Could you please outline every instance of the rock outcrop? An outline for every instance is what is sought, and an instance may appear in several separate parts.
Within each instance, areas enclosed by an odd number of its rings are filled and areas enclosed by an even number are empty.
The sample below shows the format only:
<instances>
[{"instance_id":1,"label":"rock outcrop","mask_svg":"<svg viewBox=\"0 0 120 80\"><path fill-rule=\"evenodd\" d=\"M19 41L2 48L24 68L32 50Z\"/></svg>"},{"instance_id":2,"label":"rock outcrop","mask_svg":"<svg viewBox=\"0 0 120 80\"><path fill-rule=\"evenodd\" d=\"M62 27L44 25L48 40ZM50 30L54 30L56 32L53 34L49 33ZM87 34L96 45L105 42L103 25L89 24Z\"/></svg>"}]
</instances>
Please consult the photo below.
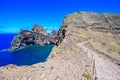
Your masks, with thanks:
<instances>
[{"instance_id":1,"label":"rock outcrop","mask_svg":"<svg viewBox=\"0 0 120 80\"><path fill-rule=\"evenodd\" d=\"M56 45L59 46L55 48L58 49L59 49L60 52L56 52L62 54L62 52L65 53L64 51L67 51L63 49L70 48L67 46L74 46L74 44L78 44L77 43L89 40L91 40L94 42L89 42L89 46L93 46L96 48L98 48L98 46L95 47L95 45L93 44L100 44L98 45L102 47L103 46L107 48L104 48L106 52L108 52L107 56L108 55L111 56L113 59L113 57L118 60L120 61L120 57L119 55L120 51L120 41L119 43L120 35L120 15L118 14L106 13L102 13L86 12L78 12L80 13L75 13L67 15L64 19L62 24L58 32L58 35ZM104 51L99 51L99 49L96 50L104 54ZM116 54L116 58L115 56L114 54ZM119 56L119 58L117 57ZM109 54L110 53L112 54Z\"/></svg>"},{"instance_id":2,"label":"rock outcrop","mask_svg":"<svg viewBox=\"0 0 120 80\"><path fill-rule=\"evenodd\" d=\"M56 30L53 30L50 35L51 37L56 38L58 35Z\"/></svg>"},{"instance_id":3,"label":"rock outcrop","mask_svg":"<svg viewBox=\"0 0 120 80\"><path fill-rule=\"evenodd\" d=\"M58 45L60 41L61 43L61 41L65 36L65 32L70 30L70 26L71 27L71 31L73 31L75 27L76 28L79 30L79 29L83 29L85 30L90 29L95 31L106 32L110 32L114 34L119 34L120 32L120 15L116 14L101 13L87 12L79 12L81 13L76 13L70 14L66 16L61 27L58 32ZM69 28L69 29L67 28L68 26Z\"/></svg>"},{"instance_id":4,"label":"rock outcrop","mask_svg":"<svg viewBox=\"0 0 120 80\"><path fill-rule=\"evenodd\" d=\"M42 27L39 26L35 24L32 29L31 31L25 30L21 30L20 33L15 36L13 41L12 42L10 49L10 51L15 51L25 47L25 46L30 45L39 45L54 44L55 42L55 37L50 37L52 36L47 35L46 30Z\"/></svg>"},{"instance_id":5,"label":"rock outcrop","mask_svg":"<svg viewBox=\"0 0 120 80\"><path fill-rule=\"evenodd\" d=\"M78 12L80 13L75 13L67 15L64 19L62 24L58 32L58 36L57 39L56 44L58 47L53 48L57 50L54 51L53 49L53 54L51 54L52 56L56 54L59 55L59 52L61 55L63 51L63 54L66 53L67 49L71 47L75 47L75 43L76 45L77 43L89 40L92 40L92 44L90 41L88 45L91 46L95 46L93 47L98 48L98 46L96 46L93 44L99 44L99 45L102 49L102 45L103 46L107 48L104 48L106 52L108 52L107 56L108 55L115 58L115 59L119 60L120 56L119 55L120 51L119 47L120 41L119 43L120 35L120 15L118 14L101 13L87 12ZM94 49L102 53L104 53L104 51L99 51L99 49ZM111 52L113 54L108 54ZM115 54L117 55L114 55Z\"/></svg>"},{"instance_id":6,"label":"rock outcrop","mask_svg":"<svg viewBox=\"0 0 120 80\"><path fill-rule=\"evenodd\" d=\"M82 52L85 52L83 53L89 55L83 58L85 58L90 61L91 61L91 65L88 66L91 66L93 69L93 74L91 74L92 73L88 71L84 71L84 73L89 73L92 75L93 79L94 80L118 80L120 79L119 75L120 71L119 72L120 54L120 15L116 14L101 13L85 12L81 12L79 13L75 13L67 15L64 19L63 23L58 32L58 36L57 40L56 45L53 49L49 58L60 57L60 55L63 59L66 56L70 55L79 54ZM87 66L87 61L83 61L85 66L86 64ZM85 68L86 67L81 68L84 70ZM81 58L80 56L79 58ZM88 57L90 58L87 58Z\"/></svg>"},{"instance_id":7,"label":"rock outcrop","mask_svg":"<svg viewBox=\"0 0 120 80\"><path fill-rule=\"evenodd\" d=\"M41 27L36 24L35 24L32 29L33 32L37 33L41 33L42 34L47 35L47 33L45 29L43 29L45 28L41 26Z\"/></svg>"}]
</instances>

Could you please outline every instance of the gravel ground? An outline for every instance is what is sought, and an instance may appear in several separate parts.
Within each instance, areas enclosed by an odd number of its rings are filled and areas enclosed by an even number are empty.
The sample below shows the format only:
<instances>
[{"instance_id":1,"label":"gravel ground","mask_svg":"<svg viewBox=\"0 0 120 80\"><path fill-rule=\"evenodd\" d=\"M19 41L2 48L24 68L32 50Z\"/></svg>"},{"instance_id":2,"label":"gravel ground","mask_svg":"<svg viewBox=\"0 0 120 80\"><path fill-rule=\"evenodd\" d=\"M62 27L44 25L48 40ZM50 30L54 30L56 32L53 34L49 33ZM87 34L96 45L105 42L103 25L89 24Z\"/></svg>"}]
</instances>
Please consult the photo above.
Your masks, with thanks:
<instances>
[{"instance_id":1,"label":"gravel ground","mask_svg":"<svg viewBox=\"0 0 120 80\"><path fill-rule=\"evenodd\" d=\"M90 61L87 57L86 58L87 54L83 52L75 54L73 54L69 55L65 57L55 57L50 59L46 62L44 63L40 63L30 66L24 66L18 67L14 65L9 65L4 67L0 67L0 80L86 80L82 75L86 72L90 74L92 77L92 66Z\"/></svg>"}]
</instances>

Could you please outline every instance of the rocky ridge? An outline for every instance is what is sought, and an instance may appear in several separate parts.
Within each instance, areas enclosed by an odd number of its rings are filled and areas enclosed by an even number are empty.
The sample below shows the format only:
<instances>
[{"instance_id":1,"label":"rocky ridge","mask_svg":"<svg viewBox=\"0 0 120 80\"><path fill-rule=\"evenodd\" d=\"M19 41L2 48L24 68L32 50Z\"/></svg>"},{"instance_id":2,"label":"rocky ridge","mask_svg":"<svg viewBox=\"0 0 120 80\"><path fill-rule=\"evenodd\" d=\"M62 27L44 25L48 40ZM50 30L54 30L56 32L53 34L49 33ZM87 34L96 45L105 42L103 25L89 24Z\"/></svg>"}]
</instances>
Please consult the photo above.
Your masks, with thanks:
<instances>
[{"instance_id":1,"label":"rocky ridge","mask_svg":"<svg viewBox=\"0 0 120 80\"><path fill-rule=\"evenodd\" d=\"M81 12L77 13L78 12L71 14L70 14L66 16L60 29L59 28L58 36L58 38L59 36L58 41L59 39L58 44L60 40L61 43L61 39L59 38L64 38L65 36L65 32L71 30L67 28L69 27L70 28L71 26L74 32L74 28L77 28L79 31L79 29L83 29L85 30L90 29L95 31L106 32L110 32L114 34L119 35L120 31L120 15L116 14L105 13L101 13L87 12Z\"/></svg>"},{"instance_id":2,"label":"rocky ridge","mask_svg":"<svg viewBox=\"0 0 120 80\"><path fill-rule=\"evenodd\" d=\"M88 55L90 57L85 59L90 59L91 63L92 62L91 66L93 66L93 70L94 74L90 74L93 75L94 80L118 80L120 79L119 74L120 76L120 70L119 66L120 60L120 22L120 15L114 14L103 13L85 12L79 12L81 13L76 13L70 14L65 17L62 25L58 32L58 37L57 46L54 47L52 52L51 53L50 57L59 57L59 56L63 57L67 56L71 54L75 54L80 53L77 49L81 48L81 50L86 52ZM106 67L110 66L109 67L109 68ZM85 63L86 65L86 62ZM114 74L111 74L112 73ZM105 75L102 75L103 74Z\"/></svg>"}]
</instances>

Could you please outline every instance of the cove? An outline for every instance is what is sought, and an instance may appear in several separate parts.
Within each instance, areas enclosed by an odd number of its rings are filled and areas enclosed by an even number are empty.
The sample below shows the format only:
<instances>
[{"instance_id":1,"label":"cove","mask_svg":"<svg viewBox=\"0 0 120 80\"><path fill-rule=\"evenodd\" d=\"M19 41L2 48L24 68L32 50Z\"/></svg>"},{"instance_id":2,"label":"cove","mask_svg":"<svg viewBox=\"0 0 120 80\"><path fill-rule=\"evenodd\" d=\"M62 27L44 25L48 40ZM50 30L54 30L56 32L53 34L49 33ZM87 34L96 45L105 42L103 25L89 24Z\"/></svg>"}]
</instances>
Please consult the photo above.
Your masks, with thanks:
<instances>
[{"instance_id":1,"label":"cove","mask_svg":"<svg viewBox=\"0 0 120 80\"><path fill-rule=\"evenodd\" d=\"M0 66L4 66L10 64L14 64L18 66L20 66L27 65L27 66L42 62L45 62L51 51L54 46L55 45L47 45L41 46L32 45L28 46L20 50L13 52L5 51L1 51L0 54Z\"/></svg>"}]
</instances>

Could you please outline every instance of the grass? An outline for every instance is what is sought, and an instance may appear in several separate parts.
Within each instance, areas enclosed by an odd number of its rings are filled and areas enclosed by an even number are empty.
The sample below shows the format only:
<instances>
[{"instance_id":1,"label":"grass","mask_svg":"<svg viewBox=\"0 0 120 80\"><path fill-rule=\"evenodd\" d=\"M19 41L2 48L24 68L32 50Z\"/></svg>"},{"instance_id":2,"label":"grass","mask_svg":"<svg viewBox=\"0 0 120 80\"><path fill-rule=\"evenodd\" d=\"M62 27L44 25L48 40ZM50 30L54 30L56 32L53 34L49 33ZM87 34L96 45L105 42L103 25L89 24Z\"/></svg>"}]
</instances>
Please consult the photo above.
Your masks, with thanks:
<instances>
[{"instance_id":1,"label":"grass","mask_svg":"<svg viewBox=\"0 0 120 80\"><path fill-rule=\"evenodd\" d=\"M92 76L88 73L86 72L81 75L88 80L92 80Z\"/></svg>"},{"instance_id":2,"label":"grass","mask_svg":"<svg viewBox=\"0 0 120 80\"><path fill-rule=\"evenodd\" d=\"M90 65L85 65L85 67L90 67Z\"/></svg>"}]
</instances>

